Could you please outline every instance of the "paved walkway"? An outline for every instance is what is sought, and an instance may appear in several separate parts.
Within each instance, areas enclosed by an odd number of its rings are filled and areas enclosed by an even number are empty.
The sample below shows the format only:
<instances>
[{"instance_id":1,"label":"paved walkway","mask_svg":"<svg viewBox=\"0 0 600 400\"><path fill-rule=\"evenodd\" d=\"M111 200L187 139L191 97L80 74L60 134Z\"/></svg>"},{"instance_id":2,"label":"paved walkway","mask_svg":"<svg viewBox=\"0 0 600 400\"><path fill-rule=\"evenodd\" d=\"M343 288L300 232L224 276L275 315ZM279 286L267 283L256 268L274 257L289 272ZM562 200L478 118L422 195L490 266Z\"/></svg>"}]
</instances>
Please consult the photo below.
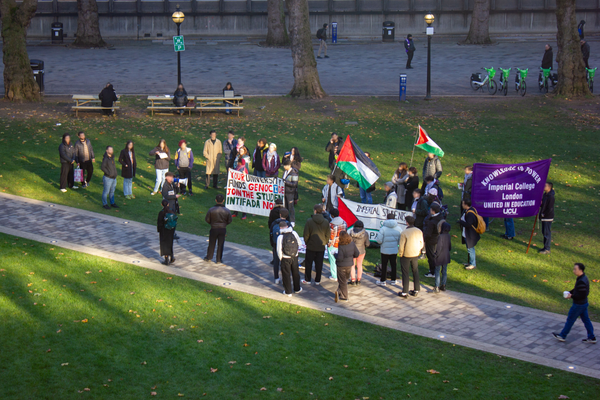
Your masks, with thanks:
<instances>
[{"instance_id":1,"label":"paved walkway","mask_svg":"<svg viewBox=\"0 0 600 400\"><path fill-rule=\"evenodd\" d=\"M420 297L402 301L396 295L398 288L391 286L384 288L376 286L373 277L365 277L363 285L351 289L350 302L335 304L332 294L338 283L324 279L322 286L303 286L303 293L289 298L282 295L282 286L273 284L270 252L227 242L223 266L204 262L207 238L184 233L175 248L177 260L173 268L160 265L158 239L155 226L139 223L59 205L0 193L0 232L67 248L218 285L226 285L232 289L360 320L414 334L585 375L600 379L600 345L584 345L580 340L586 336L582 322L577 322L566 343L559 343L551 336L551 332L561 330L566 316L449 291L440 295L433 294L431 285L423 285ZM594 323L595 329L600 333L600 324Z\"/></svg>"}]
</instances>

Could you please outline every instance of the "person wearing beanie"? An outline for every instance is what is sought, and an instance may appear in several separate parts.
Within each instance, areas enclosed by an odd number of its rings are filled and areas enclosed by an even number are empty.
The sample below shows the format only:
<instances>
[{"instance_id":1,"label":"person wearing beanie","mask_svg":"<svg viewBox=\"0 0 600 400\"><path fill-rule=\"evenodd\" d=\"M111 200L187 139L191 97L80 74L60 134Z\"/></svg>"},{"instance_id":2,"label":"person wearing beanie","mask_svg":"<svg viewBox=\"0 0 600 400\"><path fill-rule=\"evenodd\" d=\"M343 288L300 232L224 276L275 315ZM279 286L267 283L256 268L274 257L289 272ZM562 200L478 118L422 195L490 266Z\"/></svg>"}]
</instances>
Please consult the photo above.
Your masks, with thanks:
<instances>
[{"instance_id":1,"label":"person wearing beanie","mask_svg":"<svg viewBox=\"0 0 600 400\"><path fill-rule=\"evenodd\" d=\"M414 44L412 35L410 34L409 33L404 41L404 46L407 54L407 58L406 69L412 69L411 63L414 55L415 49L416 49Z\"/></svg>"},{"instance_id":2,"label":"person wearing beanie","mask_svg":"<svg viewBox=\"0 0 600 400\"><path fill-rule=\"evenodd\" d=\"M398 199L396 191L392 182L386 182L385 187L386 197L385 195L384 202L385 206L391 208L396 209L397 205L397 199Z\"/></svg>"},{"instance_id":3,"label":"person wearing beanie","mask_svg":"<svg viewBox=\"0 0 600 400\"><path fill-rule=\"evenodd\" d=\"M175 158L175 165L178 171L179 175L179 180L185 180L183 183L180 181L179 186L180 192L182 195L186 195L186 182L187 184L187 189L190 196L193 196L192 189L192 171L194 160L192 149L187 147L187 142L183 139L178 142L179 148L176 153Z\"/></svg>"},{"instance_id":4,"label":"person wearing beanie","mask_svg":"<svg viewBox=\"0 0 600 400\"><path fill-rule=\"evenodd\" d=\"M351 281L348 284L352 286L360 285L363 271L363 263L366 253L366 248L370 246L369 235L364 228L364 223L359 220L355 222L353 227L348 230L348 233L358 248L359 256L355 258L350 274Z\"/></svg>"},{"instance_id":5,"label":"person wearing beanie","mask_svg":"<svg viewBox=\"0 0 600 400\"><path fill-rule=\"evenodd\" d=\"M438 293L441 291L446 291L447 275L447 266L450 262L451 238L449 233L451 229L451 225L444 221L441 226L441 230L436 247L435 258L435 285L434 292Z\"/></svg>"},{"instance_id":6,"label":"person wearing beanie","mask_svg":"<svg viewBox=\"0 0 600 400\"><path fill-rule=\"evenodd\" d=\"M431 278L435 277L435 266L436 268L435 260L436 248L440 230L438 227L439 223L443 220L443 216L441 212L441 206L436 202L431 204L429 213L424 222L424 232L423 230L426 254L428 260L429 272L424 277Z\"/></svg>"}]
</instances>

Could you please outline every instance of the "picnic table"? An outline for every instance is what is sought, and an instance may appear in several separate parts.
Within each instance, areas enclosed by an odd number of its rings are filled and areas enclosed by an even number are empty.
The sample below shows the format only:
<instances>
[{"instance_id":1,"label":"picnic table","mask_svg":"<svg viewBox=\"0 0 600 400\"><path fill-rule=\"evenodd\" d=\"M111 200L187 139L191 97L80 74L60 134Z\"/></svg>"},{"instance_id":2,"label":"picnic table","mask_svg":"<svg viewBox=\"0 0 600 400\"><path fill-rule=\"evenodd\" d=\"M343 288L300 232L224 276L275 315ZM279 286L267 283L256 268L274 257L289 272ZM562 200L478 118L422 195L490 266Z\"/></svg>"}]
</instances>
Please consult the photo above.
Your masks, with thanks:
<instances>
[{"instance_id":1,"label":"picnic table","mask_svg":"<svg viewBox=\"0 0 600 400\"><path fill-rule=\"evenodd\" d=\"M120 108L114 104L120 104L120 101L116 101L113 103L113 107L101 107L101 102L98 95L73 95L71 99L75 101L75 106L72 106L72 108L76 113L76 117L78 117L78 112L81 110L115 110Z\"/></svg>"},{"instance_id":2,"label":"picnic table","mask_svg":"<svg viewBox=\"0 0 600 400\"><path fill-rule=\"evenodd\" d=\"M240 110L243 110L242 101L243 103L243 96L223 97L225 96L198 96L195 98L196 104L196 109L198 109L201 116L203 111L228 110L236 110L239 117Z\"/></svg>"},{"instance_id":3,"label":"picnic table","mask_svg":"<svg viewBox=\"0 0 600 400\"><path fill-rule=\"evenodd\" d=\"M149 106L146 108L151 111L151 115L154 116L154 111L167 111L182 110L186 110L191 117L191 111L195 108L186 106L182 107L178 107L173 104L173 96L169 95L151 95L153 96L148 96ZM188 99L194 99L194 96L188 95Z\"/></svg>"}]
</instances>

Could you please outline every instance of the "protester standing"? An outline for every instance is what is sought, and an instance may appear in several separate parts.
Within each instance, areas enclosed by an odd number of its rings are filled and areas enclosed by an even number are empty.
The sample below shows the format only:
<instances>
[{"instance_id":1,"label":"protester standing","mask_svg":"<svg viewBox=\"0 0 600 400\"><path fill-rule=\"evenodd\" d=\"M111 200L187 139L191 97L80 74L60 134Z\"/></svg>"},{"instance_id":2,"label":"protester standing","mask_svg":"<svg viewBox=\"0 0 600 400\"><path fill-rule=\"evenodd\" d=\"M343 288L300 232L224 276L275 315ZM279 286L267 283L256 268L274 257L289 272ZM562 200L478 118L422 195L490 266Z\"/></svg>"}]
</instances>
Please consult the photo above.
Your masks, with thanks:
<instances>
[{"instance_id":1,"label":"protester standing","mask_svg":"<svg viewBox=\"0 0 600 400\"><path fill-rule=\"evenodd\" d=\"M238 141L234 137L234 132L230 130L227 134L227 140L223 144L223 152L225 160L225 165L229 168L234 168L233 163L237 154L237 145Z\"/></svg>"},{"instance_id":2,"label":"protester standing","mask_svg":"<svg viewBox=\"0 0 600 400\"><path fill-rule=\"evenodd\" d=\"M444 219L440 212L441 208L438 203L433 203L430 208L430 212L424 222L424 229L423 233L425 242L426 255L428 260L429 271L424 277L431 278L435 277L436 261L436 248L440 231L438 227L439 223Z\"/></svg>"},{"instance_id":3,"label":"protester standing","mask_svg":"<svg viewBox=\"0 0 600 400\"><path fill-rule=\"evenodd\" d=\"M512 240L515 236L516 235L515 230L514 219L512 218L504 218L505 234L501 237L507 240Z\"/></svg>"},{"instance_id":4,"label":"protester standing","mask_svg":"<svg viewBox=\"0 0 600 400\"><path fill-rule=\"evenodd\" d=\"M208 189L210 181L210 177L212 176L213 188L218 189L218 178L220 167L220 162L223 151L223 147L221 141L216 136L216 131L212 130L210 133L210 138L205 142L204 147L203 154L206 159L206 178L205 189Z\"/></svg>"},{"instance_id":5,"label":"protester standing","mask_svg":"<svg viewBox=\"0 0 600 400\"><path fill-rule=\"evenodd\" d=\"M289 159L291 162L292 168L294 168L299 172L301 169L302 158L300 154L299 149L296 147L292 147L290 151L285 153L282 159L282 164L285 160Z\"/></svg>"},{"instance_id":6,"label":"protester standing","mask_svg":"<svg viewBox=\"0 0 600 400\"><path fill-rule=\"evenodd\" d=\"M194 158L193 154L192 149L187 147L187 142L183 139L178 142L179 148L176 153L175 158L175 165L178 171L180 179L187 179L187 188L190 196L193 196L192 189L192 171L194 162ZM180 191L183 195L186 195L186 185L179 183ZM218 174L218 168L217 171Z\"/></svg>"},{"instance_id":7,"label":"protester standing","mask_svg":"<svg viewBox=\"0 0 600 400\"><path fill-rule=\"evenodd\" d=\"M327 37L327 31L328 25L329 24L325 23L322 28L318 30L317 34L317 38L318 38L320 43L318 52L317 57L319 59L323 58L319 55L321 54L321 50L324 50L324 58L330 58L327 54L327 43L326 45Z\"/></svg>"},{"instance_id":8,"label":"protester standing","mask_svg":"<svg viewBox=\"0 0 600 400\"><path fill-rule=\"evenodd\" d=\"M267 143L266 139L262 138L258 140L257 145L253 152L252 159L252 164L254 171L255 175L259 177L266 177L265 171L263 167L263 162L264 154L268 151L269 147Z\"/></svg>"},{"instance_id":9,"label":"protester standing","mask_svg":"<svg viewBox=\"0 0 600 400\"><path fill-rule=\"evenodd\" d=\"M415 217L415 226L422 231L425 218L426 218L429 212L429 205L426 198L421 197L421 192L422 193L420 189L415 189L413 192L413 196L414 200L412 204L411 209Z\"/></svg>"},{"instance_id":10,"label":"protester standing","mask_svg":"<svg viewBox=\"0 0 600 400\"><path fill-rule=\"evenodd\" d=\"M385 194L384 202L385 206L391 208L396 209L397 205L397 200L398 200L394 185L391 181L390 182L386 182L385 186L385 190L386 196Z\"/></svg>"},{"instance_id":11,"label":"protester standing","mask_svg":"<svg viewBox=\"0 0 600 400\"><path fill-rule=\"evenodd\" d=\"M330 275L329 279L333 280L337 280L337 267L335 255L337 252L339 241L339 236L342 231L346 231L347 227L345 222L339 215L339 211L337 208L331 210L330 214L332 218L330 225L330 239L328 245L328 257L330 265Z\"/></svg>"},{"instance_id":12,"label":"protester standing","mask_svg":"<svg viewBox=\"0 0 600 400\"><path fill-rule=\"evenodd\" d=\"M413 191L419 188L419 181L417 169L414 167L410 167L408 170L408 178L404 184L406 190L405 193L405 197L404 204L405 206L404 211L408 208L409 212L414 201Z\"/></svg>"},{"instance_id":13,"label":"protester standing","mask_svg":"<svg viewBox=\"0 0 600 400\"><path fill-rule=\"evenodd\" d=\"M132 194L133 185L133 178L135 177L137 165L133 141L127 141L124 149L120 153L118 160L122 167L123 187L123 192L126 199L132 199L136 197Z\"/></svg>"},{"instance_id":14,"label":"protester standing","mask_svg":"<svg viewBox=\"0 0 600 400\"><path fill-rule=\"evenodd\" d=\"M299 293L303 290L300 284L300 279L298 265L298 252L300 240L298 235L291 226L288 226L286 221L279 222L280 234L277 240L277 252L280 262L282 278L284 289L283 294L292 297L292 289L295 293ZM292 285L292 281L289 276L292 275L293 281L293 288Z\"/></svg>"},{"instance_id":15,"label":"protester standing","mask_svg":"<svg viewBox=\"0 0 600 400\"><path fill-rule=\"evenodd\" d=\"M278 173L281 166L280 160L277 151L277 147L275 143L271 143L269 146L268 151L264 154L263 159L263 168L265 172L265 177L278 177Z\"/></svg>"},{"instance_id":16,"label":"protester standing","mask_svg":"<svg viewBox=\"0 0 600 400\"><path fill-rule=\"evenodd\" d=\"M369 236L364 227L364 223L358 219L354 224L353 228L348 229L348 233L358 249L359 255L354 258L352 267L350 271L350 278L351 280L349 284L352 286L361 285L361 282L363 270L363 262L366 255L366 248L370 246Z\"/></svg>"},{"instance_id":17,"label":"protester standing","mask_svg":"<svg viewBox=\"0 0 600 400\"><path fill-rule=\"evenodd\" d=\"M87 173L85 180L82 187L87 188L90 182L93 175L93 163L95 163L95 157L92 145L89 139L86 139L85 132L79 131L78 136L79 140L74 144L75 150L75 155L77 166Z\"/></svg>"},{"instance_id":18,"label":"protester standing","mask_svg":"<svg viewBox=\"0 0 600 400\"><path fill-rule=\"evenodd\" d=\"M463 182L461 185L462 192L461 197L461 202L465 200L467 200L471 201L472 181L473 170L472 166L466 166L464 169L464 177Z\"/></svg>"},{"instance_id":19,"label":"protester standing","mask_svg":"<svg viewBox=\"0 0 600 400\"><path fill-rule=\"evenodd\" d=\"M435 283L434 292L437 293L441 291L446 291L447 275L447 266L450 262L451 240L449 233L451 229L451 225L445 221L441 226L441 230L436 247L435 258Z\"/></svg>"},{"instance_id":20,"label":"protester standing","mask_svg":"<svg viewBox=\"0 0 600 400\"><path fill-rule=\"evenodd\" d=\"M391 181L395 187L397 198L397 208L401 210L406 210L406 188L405 183L409 180L408 166L405 162L401 162L396 170L393 175Z\"/></svg>"},{"instance_id":21,"label":"protester standing","mask_svg":"<svg viewBox=\"0 0 600 400\"><path fill-rule=\"evenodd\" d=\"M212 260L217 242L218 241L216 260L217 265L222 262L226 232L226 228L232 221L231 213L224 205L224 197L221 193L215 197L216 205L209 209L206 215L205 220L211 227L209 234L209 245L207 251L207 255L203 260L208 262Z\"/></svg>"},{"instance_id":22,"label":"protester standing","mask_svg":"<svg viewBox=\"0 0 600 400\"><path fill-rule=\"evenodd\" d=\"M429 176L433 177L434 181L440 178L443 171L441 161L438 156L432 153L428 153L428 154L424 162L423 169L423 175L424 179ZM423 184L422 190L425 190L425 180Z\"/></svg>"},{"instance_id":23,"label":"protester standing","mask_svg":"<svg viewBox=\"0 0 600 400\"><path fill-rule=\"evenodd\" d=\"M351 236L345 231L340 232L338 251L336 255L337 275L338 287L335 293L335 300L336 304L340 300L347 301L349 300L348 291L348 279L351 274L351 270L353 267L354 261L360 254L358 249Z\"/></svg>"},{"instance_id":24,"label":"protester standing","mask_svg":"<svg viewBox=\"0 0 600 400\"><path fill-rule=\"evenodd\" d=\"M336 132L332 132L330 141L326 145L325 151L329 152L329 169L333 172L339 153L343 146L343 140L339 138Z\"/></svg>"},{"instance_id":25,"label":"protester standing","mask_svg":"<svg viewBox=\"0 0 600 400\"><path fill-rule=\"evenodd\" d=\"M394 214L387 214L387 220L384 222L377 235L376 240L380 246L381 262L381 276L380 281L376 281L376 285L386 286L387 272L387 265L390 264L391 268L391 285L397 285L397 259L396 261L401 233Z\"/></svg>"},{"instance_id":26,"label":"protester standing","mask_svg":"<svg viewBox=\"0 0 600 400\"><path fill-rule=\"evenodd\" d=\"M294 207L297 199L298 181L299 180L298 171L292 167L290 159L284 161L283 165L284 169L283 179L285 183L285 206L289 212L290 220L293 226L295 226L295 209Z\"/></svg>"},{"instance_id":27,"label":"protester standing","mask_svg":"<svg viewBox=\"0 0 600 400\"><path fill-rule=\"evenodd\" d=\"M269 214L268 221L269 235L271 236L273 222L275 222L279 217L280 219L280 212L282 208L285 208L283 204L283 199L281 198L277 198L274 202L274 206L272 210L271 210ZM271 246L274 248L276 244L271 238Z\"/></svg>"},{"instance_id":28,"label":"protester standing","mask_svg":"<svg viewBox=\"0 0 600 400\"><path fill-rule=\"evenodd\" d=\"M75 149L71 142L70 134L66 133L62 135L62 141L58 148L61 166L60 177L60 192L67 192L67 187L74 189L78 189L78 187L74 186L74 165L76 161Z\"/></svg>"},{"instance_id":29,"label":"protester standing","mask_svg":"<svg viewBox=\"0 0 600 400\"><path fill-rule=\"evenodd\" d=\"M271 229L271 234L273 246L274 261L273 265L274 279L275 284L281 283L281 279L279 277L280 266L281 260L278 255L277 250L277 241L281 233L280 226L281 222L284 222L286 226L291 227L292 225L288 220L289 214L288 210L282 207L283 208L279 208L279 218L277 219L270 225Z\"/></svg>"},{"instance_id":30,"label":"protester standing","mask_svg":"<svg viewBox=\"0 0 600 400\"><path fill-rule=\"evenodd\" d=\"M539 218L541 222L542 226L543 243L544 247L539 250L539 254L550 254L551 250L551 226L554 219L554 215L555 193L553 189L553 183L549 182L546 182L539 213Z\"/></svg>"},{"instance_id":31,"label":"protester standing","mask_svg":"<svg viewBox=\"0 0 600 400\"><path fill-rule=\"evenodd\" d=\"M408 59L407 57L406 69L413 69L412 65L411 64L416 48L413 41L413 36L410 34L408 34L404 42L404 44L405 50L407 54Z\"/></svg>"},{"instance_id":32,"label":"protester standing","mask_svg":"<svg viewBox=\"0 0 600 400\"><path fill-rule=\"evenodd\" d=\"M462 228L462 243L466 244L468 256L468 263L464 264L466 270L471 270L476 268L476 256L475 247L480 238L480 234L475 230L478 225L477 211L472 207L470 199L462 202L462 207L465 212L464 213L459 221Z\"/></svg>"},{"instance_id":33,"label":"protester standing","mask_svg":"<svg viewBox=\"0 0 600 400\"><path fill-rule=\"evenodd\" d=\"M326 184L322 190L322 200L324 207L324 211L330 212L334 209L338 209L338 198L343 196L343 191L334 181L333 175L328 175L326 179Z\"/></svg>"},{"instance_id":34,"label":"protester standing","mask_svg":"<svg viewBox=\"0 0 600 400\"><path fill-rule=\"evenodd\" d=\"M418 260L422 252L424 245L424 240L422 231L415 226L415 218L411 216L407 216L405 220L407 224L407 228L401 233L399 245L398 256L400 260L402 276L402 291L397 294L402 298L407 300L409 292L413 296L417 296L420 289L420 283L418 267ZM409 291L409 270L412 269L413 279L413 290Z\"/></svg>"},{"instance_id":35,"label":"protester standing","mask_svg":"<svg viewBox=\"0 0 600 400\"><path fill-rule=\"evenodd\" d=\"M174 238L176 222L177 217L175 212L169 208L169 202L166 200L162 200L162 205L163 209L158 213L157 230L159 234L160 244L160 256L164 258L163 264L168 265L175 262L173 247Z\"/></svg>"},{"instance_id":36,"label":"protester standing","mask_svg":"<svg viewBox=\"0 0 600 400\"><path fill-rule=\"evenodd\" d=\"M118 101L118 97L114 88L111 83L107 83L104 89L100 93L98 97L101 102L101 107L102 107L107 109L103 109L103 114L109 116L113 115L114 110L107 108L112 108L115 101Z\"/></svg>"},{"instance_id":37,"label":"protester standing","mask_svg":"<svg viewBox=\"0 0 600 400\"><path fill-rule=\"evenodd\" d=\"M155 195L159 190L162 190L162 187L165 181L165 175L168 171L169 167L170 155L170 151L166 143L165 139L160 139L159 144L152 150L149 153L150 156L155 156L155 161L156 179L155 186L151 194L151 195Z\"/></svg>"},{"instance_id":38,"label":"protester standing","mask_svg":"<svg viewBox=\"0 0 600 400\"><path fill-rule=\"evenodd\" d=\"M173 183L174 178L174 174L171 172L167 172L165 175L165 181L162 187L162 192L163 200L167 200L169 203L169 208L175 213L179 214L180 212L178 201L178 198L182 196L176 192L174 182Z\"/></svg>"},{"instance_id":39,"label":"protester standing","mask_svg":"<svg viewBox=\"0 0 600 400\"><path fill-rule=\"evenodd\" d=\"M114 194L117 183L117 172L113 155L114 151L112 146L107 146L106 151L103 157L101 168L104 174L103 179L103 187L102 198L103 208L110 209L110 207L119 208L115 203ZM110 199L110 206L107 204Z\"/></svg>"},{"instance_id":40,"label":"protester standing","mask_svg":"<svg viewBox=\"0 0 600 400\"><path fill-rule=\"evenodd\" d=\"M325 250L330 238L330 227L329 222L323 217L323 208L321 204L314 205L313 214L307 221L304 228L303 236L306 246L306 256L304 265L305 269L305 278L301 283L310 285L312 277L312 266L314 261L315 270L316 274L315 279L315 284L320 285Z\"/></svg>"}]
</instances>

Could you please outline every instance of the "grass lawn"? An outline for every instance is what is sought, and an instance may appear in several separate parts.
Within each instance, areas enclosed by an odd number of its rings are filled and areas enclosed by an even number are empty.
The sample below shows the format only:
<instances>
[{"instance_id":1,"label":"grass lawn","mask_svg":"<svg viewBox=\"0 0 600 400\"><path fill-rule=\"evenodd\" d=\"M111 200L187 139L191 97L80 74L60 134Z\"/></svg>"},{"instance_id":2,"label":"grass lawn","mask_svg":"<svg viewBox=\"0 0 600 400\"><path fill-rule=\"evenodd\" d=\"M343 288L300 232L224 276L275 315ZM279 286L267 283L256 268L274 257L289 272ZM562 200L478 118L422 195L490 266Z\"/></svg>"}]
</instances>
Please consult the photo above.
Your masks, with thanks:
<instances>
[{"instance_id":1,"label":"grass lawn","mask_svg":"<svg viewBox=\"0 0 600 400\"><path fill-rule=\"evenodd\" d=\"M297 230L301 232L313 205L319 201L327 170L328 153L323 150L331 132L336 131L341 135L351 134L364 151L370 151L382 174L374 198L376 202L383 199L382 188L400 161L409 162L417 124L421 124L444 150L442 183L451 212L451 221L458 218L459 191L455 183L462 181L463 167L474 162L505 163L524 162L551 157L553 161L549 178L556 185L556 221L553 226L553 250L551 256L539 256L535 246L527 256L525 250L534 218L516 220L517 238L510 243L500 238L504 231L502 221L496 220L477 247L478 269L466 272L460 265L466 260L466 249L460 242L458 225L453 224L453 260L449 272L449 289L565 314L571 304L561 297L563 290L572 288L574 280L571 270L573 262L587 263L590 278L597 279L599 186L598 99L581 102L558 101L541 97L511 98L442 99L429 102L416 101L407 103L371 98L335 98L318 101L294 101L287 98L254 98L246 101L242 117L209 114L201 118L168 116L151 118L145 115L145 101L134 97L124 100L126 115L112 119L92 116L75 120L68 112L68 103L54 100L35 106L6 104L0 107L0 187L5 192L77 207L153 224L160 206L160 196L149 196L155 177L153 159L148 154L162 136L173 150L184 137L196 154L195 176L203 179L202 148L210 129L215 129L222 141L230 128L246 138L250 150L261 136L277 143L281 154L293 146L298 146L305 160L301 172ZM58 191L59 167L57 149L62 133L84 130L93 142L97 159L94 180L90 188L63 194ZM123 198L120 177L117 192L120 209L107 211L101 208L100 163L105 145L113 145L118 153L128 139L134 139L138 158L138 172L133 184L137 199L128 201ZM204 190L204 182L194 181L196 196L181 199L180 230L206 236L209 228L204 222L204 213L212 205L216 190ZM268 249L266 217L251 217L246 220L235 219L228 233L228 240ZM590 310L591 318L600 322L600 284L592 283ZM367 265L371 269L379 260L378 250L370 249L367 255ZM425 154L417 149L414 163L420 171ZM348 198L358 200L358 188L348 189ZM542 243L539 230L533 245ZM346 121L356 121L359 125L346 125Z\"/></svg>"},{"instance_id":2,"label":"grass lawn","mask_svg":"<svg viewBox=\"0 0 600 400\"><path fill-rule=\"evenodd\" d=\"M260 398L293 399L396 399L403 398L432 399L547 399L565 395L573 399L590 399L600 397L600 381L570 373L481 352L279 302L67 250L0 234L0 250L3 260L0 275L0 335L3 343L0 358L0 399L57 399L78 398L133 399L148 397L155 391L157 398L176 398L249 399Z\"/></svg>"}]
</instances>

